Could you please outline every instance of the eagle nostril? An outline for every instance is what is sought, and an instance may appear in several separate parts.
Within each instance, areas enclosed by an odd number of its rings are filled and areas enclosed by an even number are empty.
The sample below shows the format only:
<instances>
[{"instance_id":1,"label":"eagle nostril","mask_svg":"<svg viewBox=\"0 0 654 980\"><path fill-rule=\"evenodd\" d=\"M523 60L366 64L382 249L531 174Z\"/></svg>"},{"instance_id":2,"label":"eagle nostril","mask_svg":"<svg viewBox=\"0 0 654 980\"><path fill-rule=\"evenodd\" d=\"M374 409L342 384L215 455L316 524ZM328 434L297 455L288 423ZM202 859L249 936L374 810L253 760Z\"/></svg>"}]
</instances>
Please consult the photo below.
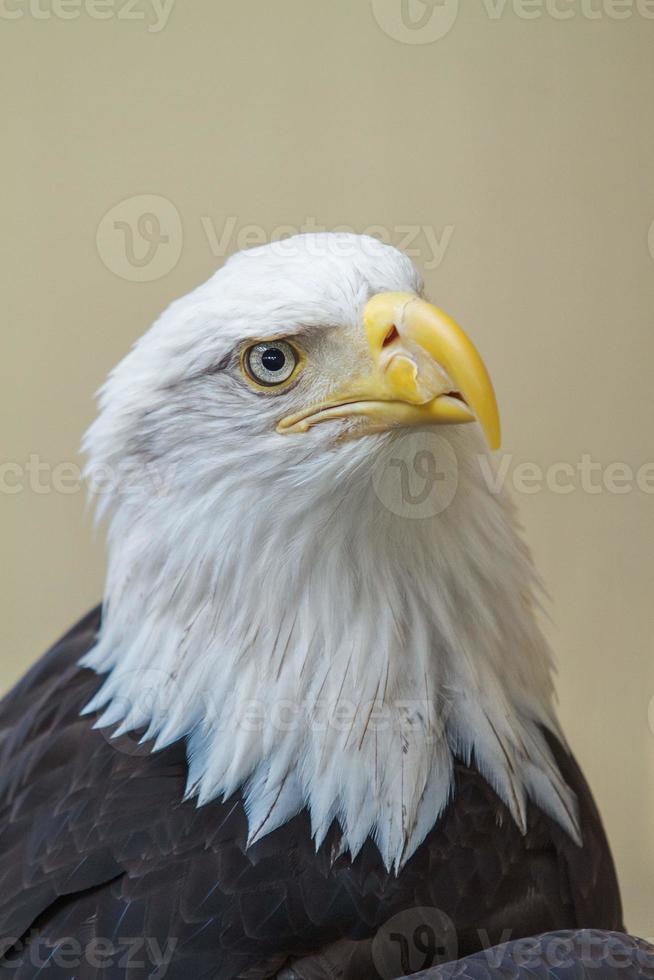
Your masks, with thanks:
<instances>
[{"instance_id":1,"label":"eagle nostril","mask_svg":"<svg viewBox=\"0 0 654 980\"><path fill-rule=\"evenodd\" d=\"M382 347L384 348L388 346L395 340L399 338L399 334L395 325L393 324L390 329L383 341Z\"/></svg>"}]
</instances>

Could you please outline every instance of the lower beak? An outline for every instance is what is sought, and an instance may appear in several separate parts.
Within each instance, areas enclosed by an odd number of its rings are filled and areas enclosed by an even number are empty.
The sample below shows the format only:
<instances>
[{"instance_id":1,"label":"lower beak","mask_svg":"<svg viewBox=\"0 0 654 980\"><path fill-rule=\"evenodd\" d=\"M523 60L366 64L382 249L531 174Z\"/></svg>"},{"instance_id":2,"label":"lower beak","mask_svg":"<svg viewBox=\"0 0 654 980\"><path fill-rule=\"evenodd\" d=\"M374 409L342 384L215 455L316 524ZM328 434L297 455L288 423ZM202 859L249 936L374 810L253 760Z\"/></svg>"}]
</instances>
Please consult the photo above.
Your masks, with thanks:
<instances>
[{"instance_id":1,"label":"lower beak","mask_svg":"<svg viewBox=\"0 0 654 980\"><path fill-rule=\"evenodd\" d=\"M313 425L332 419L366 417L374 430L404 426L463 423L479 421L491 449L500 446L500 423L496 399L491 380L479 353L465 333L447 314L413 294L388 292L372 296L364 310L363 319L373 370L339 388L330 400L280 420L277 428L280 433L307 431Z\"/></svg>"}]
</instances>

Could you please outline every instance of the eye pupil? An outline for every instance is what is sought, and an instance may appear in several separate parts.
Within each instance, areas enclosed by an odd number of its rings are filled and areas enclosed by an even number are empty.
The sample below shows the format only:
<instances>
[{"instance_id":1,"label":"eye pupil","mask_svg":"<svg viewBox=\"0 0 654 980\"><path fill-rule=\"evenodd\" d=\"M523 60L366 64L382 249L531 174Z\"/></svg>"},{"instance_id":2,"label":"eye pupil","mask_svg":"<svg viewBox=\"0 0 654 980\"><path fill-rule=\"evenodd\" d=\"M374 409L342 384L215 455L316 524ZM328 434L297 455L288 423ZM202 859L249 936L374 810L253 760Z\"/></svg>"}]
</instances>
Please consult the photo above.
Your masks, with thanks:
<instances>
[{"instance_id":1,"label":"eye pupil","mask_svg":"<svg viewBox=\"0 0 654 980\"><path fill-rule=\"evenodd\" d=\"M274 372L282 370L286 362L286 357L284 353L280 348L274 347L269 347L261 354L261 363L266 370Z\"/></svg>"},{"instance_id":2,"label":"eye pupil","mask_svg":"<svg viewBox=\"0 0 654 980\"><path fill-rule=\"evenodd\" d=\"M251 379L264 386L273 387L282 385L291 378L298 364L298 354L292 345L283 340L279 340L263 342L255 345L246 352L245 367Z\"/></svg>"}]
</instances>

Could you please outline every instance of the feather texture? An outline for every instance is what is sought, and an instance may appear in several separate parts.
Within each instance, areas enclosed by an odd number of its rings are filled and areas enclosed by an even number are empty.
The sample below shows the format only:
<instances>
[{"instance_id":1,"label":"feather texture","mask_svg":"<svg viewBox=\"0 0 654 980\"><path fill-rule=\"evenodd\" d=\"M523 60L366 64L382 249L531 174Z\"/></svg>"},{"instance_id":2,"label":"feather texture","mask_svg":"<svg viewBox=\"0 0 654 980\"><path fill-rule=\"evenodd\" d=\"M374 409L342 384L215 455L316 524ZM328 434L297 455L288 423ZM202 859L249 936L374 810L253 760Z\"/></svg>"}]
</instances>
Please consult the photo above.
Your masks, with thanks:
<instances>
[{"instance_id":1,"label":"feather texture","mask_svg":"<svg viewBox=\"0 0 654 980\"><path fill-rule=\"evenodd\" d=\"M585 844L580 849L552 818L527 802L527 834L521 834L501 800L476 770L456 760L452 771L456 789L439 822L397 875L388 872L375 845L367 839L354 862L341 849L341 835L334 821L317 853L306 809L250 846L242 795L198 807L195 800L183 800L187 770L184 740L157 752L136 733L116 738L79 713L99 686L98 675L76 663L93 644L101 621L97 609L58 643L0 704L0 931L7 960L0 959L0 973L21 980L161 980L229 980L240 975L263 978L288 967L313 980L327 957L343 980L383 978L386 950L397 955L396 935L411 938L420 922L415 910L425 910L438 927L435 944L462 958L504 940L562 928L622 929L621 908L611 858L594 804L581 774L567 752L549 738L561 774L578 799Z\"/></svg>"}]
</instances>

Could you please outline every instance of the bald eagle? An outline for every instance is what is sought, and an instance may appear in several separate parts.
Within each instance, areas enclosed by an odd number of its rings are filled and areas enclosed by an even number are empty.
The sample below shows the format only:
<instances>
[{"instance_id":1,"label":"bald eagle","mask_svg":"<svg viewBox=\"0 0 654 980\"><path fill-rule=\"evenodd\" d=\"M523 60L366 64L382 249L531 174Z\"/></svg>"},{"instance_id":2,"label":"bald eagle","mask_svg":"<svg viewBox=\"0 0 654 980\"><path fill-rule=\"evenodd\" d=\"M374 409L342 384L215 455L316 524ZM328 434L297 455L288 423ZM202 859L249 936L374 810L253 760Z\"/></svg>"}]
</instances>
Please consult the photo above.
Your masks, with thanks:
<instances>
[{"instance_id":1,"label":"bald eagle","mask_svg":"<svg viewBox=\"0 0 654 980\"><path fill-rule=\"evenodd\" d=\"M107 579L103 600L38 662L0 705L0 834L2 970L15 978L135 978L394 977L498 943L551 930L622 929L620 899L611 856L593 799L562 735L554 712L551 654L535 618L538 584L506 495L490 486L483 463L501 438L494 390L482 359L460 326L424 298L420 275L406 255L370 237L315 233L233 255L209 281L170 306L112 373L100 394L98 416L85 438L88 472L109 525Z\"/></svg>"}]
</instances>

